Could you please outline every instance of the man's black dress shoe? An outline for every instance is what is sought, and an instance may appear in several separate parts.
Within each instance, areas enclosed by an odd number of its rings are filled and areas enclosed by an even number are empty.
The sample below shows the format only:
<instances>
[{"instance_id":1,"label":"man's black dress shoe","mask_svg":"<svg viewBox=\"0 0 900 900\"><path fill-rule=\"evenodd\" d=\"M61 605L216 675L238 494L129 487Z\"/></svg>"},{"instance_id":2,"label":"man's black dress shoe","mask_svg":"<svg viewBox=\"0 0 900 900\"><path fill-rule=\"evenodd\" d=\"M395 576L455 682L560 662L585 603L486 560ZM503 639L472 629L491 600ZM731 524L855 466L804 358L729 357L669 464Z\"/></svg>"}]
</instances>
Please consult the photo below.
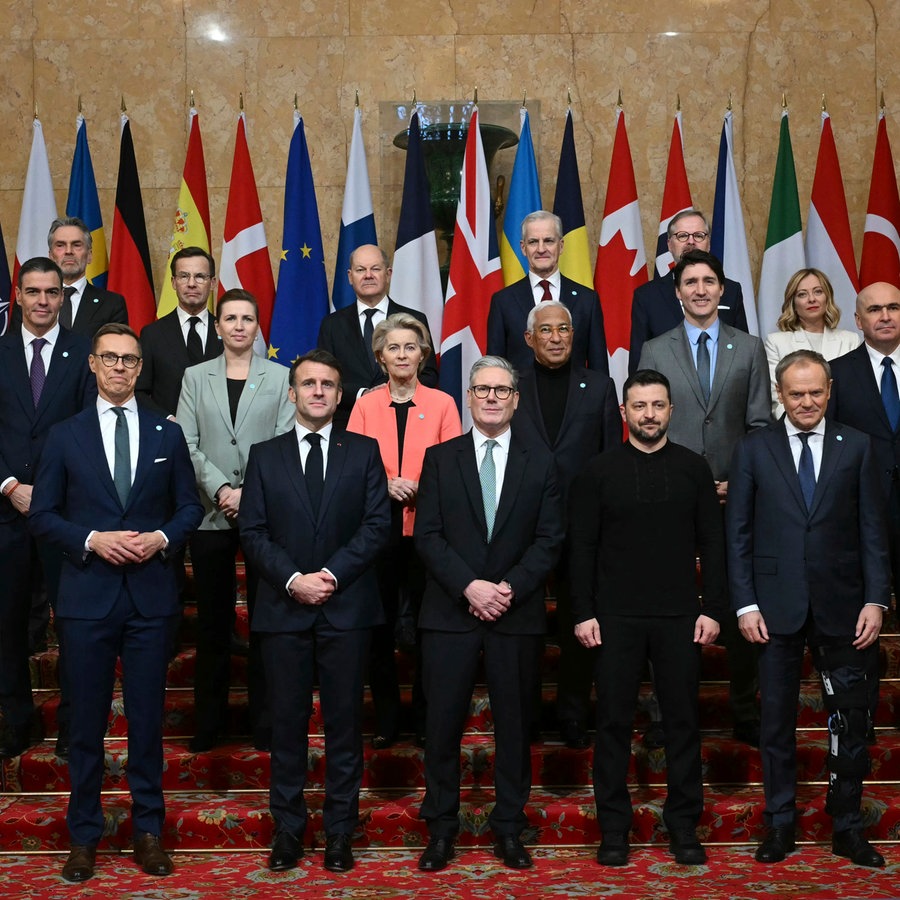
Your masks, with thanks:
<instances>
[{"instance_id":1,"label":"man's black dress shoe","mask_svg":"<svg viewBox=\"0 0 900 900\"><path fill-rule=\"evenodd\" d=\"M758 748L760 743L760 723L756 720L745 720L747 721L736 722L733 728L733 737L738 741L749 745Z\"/></svg>"},{"instance_id":2,"label":"man's black dress shoe","mask_svg":"<svg viewBox=\"0 0 900 900\"><path fill-rule=\"evenodd\" d=\"M199 732L189 741L189 749L191 753L196 753L207 752L214 748L219 741L219 736L213 732Z\"/></svg>"},{"instance_id":3,"label":"man's black dress shoe","mask_svg":"<svg viewBox=\"0 0 900 900\"><path fill-rule=\"evenodd\" d=\"M560 736L566 746L572 749L585 749L591 746L591 740L585 728L580 725L580 723L574 720L568 720L560 723Z\"/></svg>"},{"instance_id":4,"label":"man's black dress shoe","mask_svg":"<svg viewBox=\"0 0 900 900\"><path fill-rule=\"evenodd\" d=\"M603 832L601 844L598 848L596 857L599 864L605 866L623 866L627 864L630 849L627 832Z\"/></svg>"},{"instance_id":5,"label":"man's black dress shoe","mask_svg":"<svg viewBox=\"0 0 900 900\"><path fill-rule=\"evenodd\" d=\"M505 866L514 869L521 869L530 868L533 864L529 853L517 836L506 836L501 838L495 843L493 851L495 856L502 861Z\"/></svg>"},{"instance_id":6,"label":"man's black dress shoe","mask_svg":"<svg viewBox=\"0 0 900 900\"><path fill-rule=\"evenodd\" d=\"M662 720L657 720L650 723L643 736L643 745L649 749L659 749L665 747L665 735Z\"/></svg>"},{"instance_id":7,"label":"man's black dress shoe","mask_svg":"<svg viewBox=\"0 0 900 900\"><path fill-rule=\"evenodd\" d=\"M432 837L418 862L418 869L422 871L436 872L445 868L454 855L454 839L446 837Z\"/></svg>"},{"instance_id":8,"label":"man's black dress shoe","mask_svg":"<svg viewBox=\"0 0 900 900\"><path fill-rule=\"evenodd\" d=\"M697 837L694 828L676 830L670 833L670 839L669 850L679 865L704 865L707 861L707 854Z\"/></svg>"},{"instance_id":9,"label":"man's black dress shoe","mask_svg":"<svg viewBox=\"0 0 900 900\"><path fill-rule=\"evenodd\" d=\"M794 825L782 825L771 827L763 841L757 849L755 855L756 861L764 863L773 863L782 861L787 854L796 850Z\"/></svg>"},{"instance_id":10,"label":"man's black dress shoe","mask_svg":"<svg viewBox=\"0 0 900 900\"><path fill-rule=\"evenodd\" d=\"M875 868L884 867L885 860L863 836L860 830L846 830L833 834L832 851L835 855L848 858L855 864Z\"/></svg>"},{"instance_id":11,"label":"man's black dress shoe","mask_svg":"<svg viewBox=\"0 0 900 900\"><path fill-rule=\"evenodd\" d=\"M374 750L379 750L387 749L393 746L396 739L382 734L377 734L372 737L371 744Z\"/></svg>"},{"instance_id":12,"label":"man's black dress shoe","mask_svg":"<svg viewBox=\"0 0 900 900\"><path fill-rule=\"evenodd\" d=\"M146 874L154 876L168 876L175 870L171 859L161 846L158 836L146 833L137 837L133 842L134 856L135 861Z\"/></svg>"},{"instance_id":13,"label":"man's black dress shoe","mask_svg":"<svg viewBox=\"0 0 900 900\"><path fill-rule=\"evenodd\" d=\"M73 845L62 870L62 878L71 883L79 883L84 882L94 876L95 866L96 847L92 845Z\"/></svg>"},{"instance_id":14,"label":"man's black dress shoe","mask_svg":"<svg viewBox=\"0 0 900 900\"><path fill-rule=\"evenodd\" d=\"M30 742L29 734L27 729L15 728L8 727L0 738L0 759L11 759L19 756L29 748Z\"/></svg>"},{"instance_id":15,"label":"man's black dress shoe","mask_svg":"<svg viewBox=\"0 0 900 900\"><path fill-rule=\"evenodd\" d=\"M354 867L354 862L351 845L351 836L346 834L338 834L327 837L324 858L324 868L329 871L342 873L350 871Z\"/></svg>"},{"instance_id":16,"label":"man's black dress shoe","mask_svg":"<svg viewBox=\"0 0 900 900\"><path fill-rule=\"evenodd\" d=\"M256 750L262 752L271 752L271 737L272 733L271 728L263 727L254 728L253 735L253 745Z\"/></svg>"},{"instance_id":17,"label":"man's black dress shoe","mask_svg":"<svg viewBox=\"0 0 900 900\"><path fill-rule=\"evenodd\" d=\"M268 862L268 868L273 871L286 871L296 867L299 859L303 856L303 849L299 838L286 831L281 831L276 834Z\"/></svg>"}]
</instances>

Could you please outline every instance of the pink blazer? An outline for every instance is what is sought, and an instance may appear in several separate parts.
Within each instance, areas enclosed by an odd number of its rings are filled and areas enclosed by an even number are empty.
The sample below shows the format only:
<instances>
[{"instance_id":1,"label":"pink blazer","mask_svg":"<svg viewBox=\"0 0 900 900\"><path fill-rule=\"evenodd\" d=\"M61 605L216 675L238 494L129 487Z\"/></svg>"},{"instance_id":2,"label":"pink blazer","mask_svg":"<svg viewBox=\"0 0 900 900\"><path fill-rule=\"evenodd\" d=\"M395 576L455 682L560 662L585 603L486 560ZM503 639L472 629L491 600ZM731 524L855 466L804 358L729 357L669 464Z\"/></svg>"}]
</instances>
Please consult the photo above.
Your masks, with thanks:
<instances>
[{"instance_id":1,"label":"pink blazer","mask_svg":"<svg viewBox=\"0 0 900 900\"><path fill-rule=\"evenodd\" d=\"M417 481L420 476L425 452L428 447L462 434L460 418L454 400L443 391L425 386L419 383L413 396L413 407L409 409L404 441L402 467L398 458L397 424L395 412L391 405L389 386L384 384L365 394L355 402L346 429L377 439L383 464L388 478L402 477ZM410 537L413 533L415 507L405 507L403 515L403 534Z\"/></svg>"}]
</instances>

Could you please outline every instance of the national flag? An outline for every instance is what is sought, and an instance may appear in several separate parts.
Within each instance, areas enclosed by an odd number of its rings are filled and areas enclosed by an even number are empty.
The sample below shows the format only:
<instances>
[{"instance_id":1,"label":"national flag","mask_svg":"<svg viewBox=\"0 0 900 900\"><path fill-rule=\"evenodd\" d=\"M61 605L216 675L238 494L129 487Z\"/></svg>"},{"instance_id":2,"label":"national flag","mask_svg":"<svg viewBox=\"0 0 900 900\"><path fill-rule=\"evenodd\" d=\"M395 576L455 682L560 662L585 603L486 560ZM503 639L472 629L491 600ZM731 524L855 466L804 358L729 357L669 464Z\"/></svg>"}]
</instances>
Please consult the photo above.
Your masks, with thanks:
<instances>
[{"instance_id":1,"label":"national flag","mask_svg":"<svg viewBox=\"0 0 900 900\"><path fill-rule=\"evenodd\" d=\"M177 252L189 246L195 246L209 252L212 246L208 192L204 154L198 112L191 106L189 113L189 136L168 258L158 305L158 316L162 317L177 307L177 296L169 276L172 258ZM211 295L210 304L215 300Z\"/></svg>"},{"instance_id":2,"label":"national flag","mask_svg":"<svg viewBox=\"0 0 900 900\"><path fill-rule=\"evenodd\" d=\"M478 121L478 108L474 105L468 128L461 179L461 192L458 206L442 330L440 376L442 388L454 397L465 428L471 426L471 416L463 404L470 368L486 352L488 311L493 294L504 286L503 281L488 173Z\"/></svg>"},{"instance_id":3,"label":"national flag","mask_svg":"<svg viewBox=\"0 0 900 900\"><path fill-rule=\"evenodd\" d=\"M87 267L86 276L93 285L103 288L107 286L108 262L106 242L96 182L88 143L86 122L83 115L79 113L76 120L76 143L71 168L66 211L67 217L77 217L84 222L91 234L92 242L92 258Z\"/></svg>"},{"instance_id":4,"label":"national flag","mask_svg":"<svg viewBox=\"0 0 900 900\"><path fill-rule=\"evenodd\" d=\"M5 334L8 326L12 300L12 285L2 229L0 225L0 335Z\"/></svg>"},{"instance_id":5,"label":"national flag","mask_svg":"<svg viewBox=\"0 0 900 900\"><path fill-rule=\"evenodd\" d=\"M832 284L835 302L841 312L843 322L853 321L856 297L859 291L859 282L846 200L830 115L823 109L819 148L808 215L806 239L806 265L825 272Z\"/></svg>"},{"instance_id":6,"label":"national flag","mask_svg":"<svg viewBox=\"0 0 900 900\"><path fill-rule=\"evenodd\" d=\"M542 209L539 181L528 112L524 105L520 110L520 135L511 177L500 243L500 254L505 285L509 285L522 279L528 273L528 262L521 248L521 223L528 214Z\"/></svg>"},{"instance_id":7,"label":"national flag","mask_svg":"<svg viewBox=\"0 0 900 900\"><path fill-rule=\"evenodd\" d=\"M860 264L860 283L863 288L875 282L887 282L900 288L900 199L884 111L882 107L879 117Z\"/></svg>"},{"instance_id":8,"label":"national flag","mask_svg":"<svg viewBox=\"0 0 900 900\"><path fill-rule=\"evenodd\" d=\"M589 247L575 145L572 113L570 108L567 113L562 146L560 156L553 211L563 222L564 246L559 263L560 273L586 287L592 287L592 273Z\"/></svg>"},{"instance_id":9,"label":"national flag","mask_svg":"<svg viewBox=\"0 0 900 900\"><path fill-rule=\"evenodd\" d=\"M674 265L674 259L668 248L668 225L672 218L680 212L693 208L689 184L684 160L682 118L680 109L675 116L669 151L657 243L655 264L657 277L663 277Z\"/></svg>"},{"instance_id":10,"label":"national flag","mask_svg":"<svg viewBox=\"0 0 900 900\"><path fill-rule=\"evenodd\" d=\"M18 271L22 263L36 256L46 257L48 253L48 235L50 226L57 215L57 208L53 190L47 151L40 120L34 117L32 143L26 176L16 244L16 252L12 276L12 285L17 283Z\"/></svg>"},{"instance_id":11,"label":"national flag","mask_svg":"<svg viewBox=\"0 0 900 900\"><path fill-rule=\"evenodd\" d=\"M294 126L289 148L285 188L283 239L267 357L288 367L295 359L315 347L321 321L328 312L328 291L318 208L303 120L298 110L294 109Z\"/></svg>"},{"instance_id":12,"label":"national flag","mask_svg":"<svg viewBox=\"0 0 900 900\"><path fill-rule=\"evenodd\" d=\"M741 284L745 312L750 333L755 335L759 334L754 287L739 189L733 156L733 123L732 112L729 108L725 113L720 141L711 237L711 253L720 260L727 277Z\"/></svg>"},{"instance_id":13,"label":"national flag","mask_svg":"<svg viewBox=\"0 0 900 900\"><path fill-rule=\"evenodd\" d=\"M631 327L631 307L634 290L648 280L648 275L637 189L623 109L616 110L616 128L595 269L594 284L603 312L610 371L619 393L627 377Z\"/></svg>"},{"instance_id":14,"label":"national flag","mask_svg":"<svg viewBox=\"0 0 900 900\"><path fill-rule=\"evenodd\" d=\"M391 296L400 304L420 311L426 315L433 341L440 341L443 315L443 293L434 220L430 204L430 190L423 154L418 110L415 110L410 121L406 157L404 181L390 289Z\"/></svg>"},{"instance_id":15,"label":"national flag","mask_svg":"<svg viewBox=\"0 0 900 900\"><path fill-rule=\"evenodd\" d=\"M264 225L247 141L245 116L242 110L238 118L235 147L225 219L224 239L221 256L218 296L233 288L244 288L256 298L259 309L259 331L254 346L259 355L266 356L275 292L275 287L266 239Z\"/></svg>"},{"instance_id":16,"label":"national flag","mask_svg":"<svg viewBox=\"0 0 900 900\"><path fill-rule=\"evenodd\" d=\"M123 111L121 118L120 154L109 264L108 288L125 296L130 327L139 334L145 325L156 319L156 304L146 227L139 179L129 118Z\"/></svg>"},{"instance_id":17,"label":"national flag","mask_svg":"<svg viewBox=\"0 0 900 900\"><path fill-rule=\"evenodd\" d=\"M805 258L798 191L789 128L788 112L786 108L782 112L779 144L772 192L765 247L760 276L758 309L760 334L766 334L776 329L776 323L782 307L785 287L790 277L798 270L805 267Z\"/></svg>"},{"instance_id":18,"label":"national flag","mask_svg":"<svg viewBox=\"0 0 900 900\"><path fill-rule=\"evenodd\" d=\"M354 111L354 119L342 211L332 293L332 302L335 310L353 304L357 299L347 277L351 252L358 247L367 244L377 245L377 241L373 206L364 145L361 128L361 111L357 105Z\"/></svg>"}]
</instances>

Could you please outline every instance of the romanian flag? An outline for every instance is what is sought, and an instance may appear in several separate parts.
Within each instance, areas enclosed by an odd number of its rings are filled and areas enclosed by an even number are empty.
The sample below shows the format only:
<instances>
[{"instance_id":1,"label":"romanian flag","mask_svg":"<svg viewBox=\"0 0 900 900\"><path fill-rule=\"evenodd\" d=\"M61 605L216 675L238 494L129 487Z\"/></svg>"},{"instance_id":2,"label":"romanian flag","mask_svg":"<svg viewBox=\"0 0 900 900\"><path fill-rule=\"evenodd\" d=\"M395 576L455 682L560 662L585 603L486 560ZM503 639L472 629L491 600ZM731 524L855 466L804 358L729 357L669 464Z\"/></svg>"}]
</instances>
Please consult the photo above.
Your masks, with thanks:
<instances>
[{"instance_id":1,"label":"romanian flag","mask_svg":"<svg viewBox=\"0 0 900 900\"><path fill-rule=\"evenodd\" d=\"M76 122L77 131L75 149L72 162L66 211L67 216L80 218L90 231L92 239L92 258L87 267L86 274L90 282L98 287L105 288L107 284L108 266L108 259L105 236L97 189L87 136L86 122L83 115L79 112Z\"/></svg>"},{"instance_id":2,"label":"romanian flag","mask_svg":"<svg viewBox=\"0 0 900 900\"><path fill-rule=\"evenodd\" d=\"M169 278L171 260L175 253L188 246L196 246L210 253L211 235L209 205L204 154L197 110L191 106L189 114L189 138L166 270L158 306L158 314L161 318L177 306L177 296ZM210 303L215 299L211 295Z\"/></svg>"}]
</instances>

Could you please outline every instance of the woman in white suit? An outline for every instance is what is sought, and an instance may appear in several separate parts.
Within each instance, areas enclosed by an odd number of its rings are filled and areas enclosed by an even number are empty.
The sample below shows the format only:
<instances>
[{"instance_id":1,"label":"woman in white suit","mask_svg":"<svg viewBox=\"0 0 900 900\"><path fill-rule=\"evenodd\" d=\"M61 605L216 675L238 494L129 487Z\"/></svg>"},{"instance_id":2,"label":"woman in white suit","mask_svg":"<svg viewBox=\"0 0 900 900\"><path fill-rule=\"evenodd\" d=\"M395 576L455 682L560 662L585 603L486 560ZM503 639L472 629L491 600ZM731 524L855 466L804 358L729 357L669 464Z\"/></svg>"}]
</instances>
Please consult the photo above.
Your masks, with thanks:
<instances>
[{"instance_id":1,"label":"woman in white suit","mask_svg":"<svg viewBox=\"0 0 900 900\"><path fill-rule=\"evenodd\" d=\"M767 335L765 346L770 373L773 414L778 419L783 413L785 408L778 402L775 387L775 370L778 362L789 353L801 349L813 350L830 360L849 352L857 347L861 339L860 332L837 329L841 314L835 303L832 285L826 275L818 269L805 268L796 272L787 282L781 314L777 322L778 331Z\"/></svg>"},{"instance_id":2,"label":"woman in white suit","mask_svg":"<svg viewBox=\"0 0 900 900\"><path fill-rule=\"evenodd\" d=\"M288 368L255 355L252 348L259 329L257 300L245 290L232 289L218 299L215 327L223 342L223 355L186 369L176 417L182 427L190 452L205 513L202 523L190 542L198 616L197 660L194 686L196 727L190 750L197 753L211 748L227 730L231 637L235 620L236 583L235 558L240 546L237 519L244 474L251 445L287 432L293 426L295 409L288 399ZM265 685L260 651L251 633L248 667L248 687L251 729L257 749L268 749L269 724L264 720ZM247 598L251 616L256 592L256 572L246 568Z\"/></svg>"}]
</instances>

